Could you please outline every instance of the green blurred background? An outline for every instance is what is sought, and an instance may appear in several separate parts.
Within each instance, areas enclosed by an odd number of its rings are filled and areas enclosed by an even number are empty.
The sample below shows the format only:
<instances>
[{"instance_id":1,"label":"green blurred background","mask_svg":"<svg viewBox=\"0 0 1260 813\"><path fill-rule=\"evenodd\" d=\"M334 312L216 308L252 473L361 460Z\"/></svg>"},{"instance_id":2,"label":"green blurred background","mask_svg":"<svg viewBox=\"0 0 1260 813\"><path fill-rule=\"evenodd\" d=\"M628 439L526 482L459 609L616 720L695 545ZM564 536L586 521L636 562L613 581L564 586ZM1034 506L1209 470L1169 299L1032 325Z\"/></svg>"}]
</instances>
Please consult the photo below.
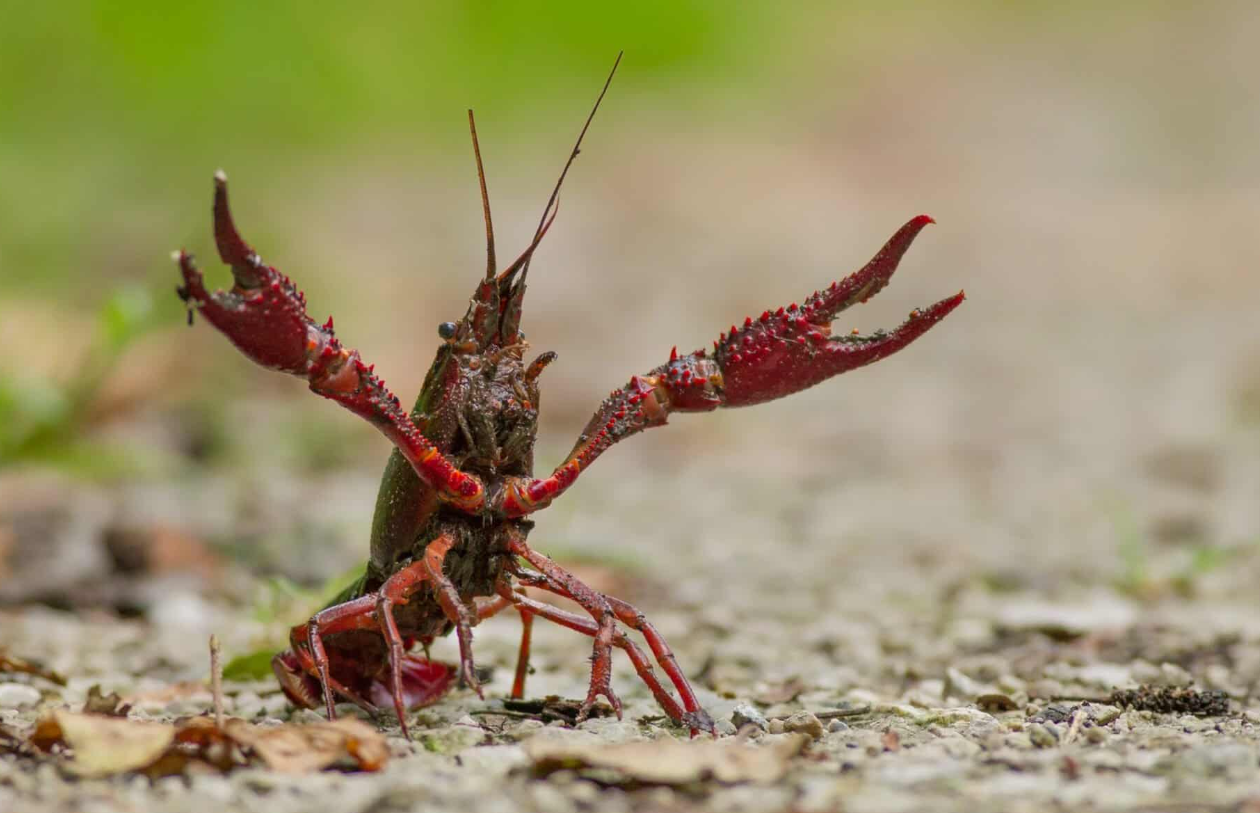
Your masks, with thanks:
<instances>
[{"instance_id":1,"label":"green blurred background","mask_svg":"<svg viewBox=\"0 0 1260 813\"><path fill-rule=\"evenodd\" d=\"M536 349L558 349L562 361L547 371L542 466L562 455L600 397L630 374L656 365L673 344L699 347L744 314L794 300L863 262L908 216L927 210L943 224L924 235L900 284L855 318L868 328L966 286L972 301L913 355L779 406L685 422L590 474L593 499L643 472L635 453L663 468L762 462L753 479L827 481L837 464L897 468L899 443L942 450L937 478L966 484L966 517L999 515L994 532L1036 541L1032 520L1080 497L1082 515L1101 515L1095 500L1044 485L1076 481L1130 499L1121 463L1168 443L1235 449L1260 421L1259 347L1253 331L1260 190L1259 13L1253 3L956 2L926 4L654 2L612 5L581 3L304 4L4 3L0 7L0 456L10 491L48 473L105 488L183 484L190 492L159 518L220 542L273 533L260 503L313 508L274 484L279 477L346 483L327 516L280 534L266 567L277 567L290 544L335 551L294 569L311 581L362 556L374 476L388 448L369 428L306 394L301 384L252 368L205 325L186 330L168 252L181 246L198 253L216 285L228 278L212 259L209 206L213 170L229 171L238 221L250 242L305 289L316 319L334 312L339 330L409 403L425 372L439 321L459 315L482 262L481 221L463 110L476 108L503 257L525 244L565 155L618 50L627 56L567 186L559 221L536 263L524 325ZM1239 520L1196 544L1232 544L1260 533L1254 520ZM214 510L214 477L245 481L227 507ZM1018 496L994 490L1011 465L1028 478Z\"/></svg>"}]
</instances>

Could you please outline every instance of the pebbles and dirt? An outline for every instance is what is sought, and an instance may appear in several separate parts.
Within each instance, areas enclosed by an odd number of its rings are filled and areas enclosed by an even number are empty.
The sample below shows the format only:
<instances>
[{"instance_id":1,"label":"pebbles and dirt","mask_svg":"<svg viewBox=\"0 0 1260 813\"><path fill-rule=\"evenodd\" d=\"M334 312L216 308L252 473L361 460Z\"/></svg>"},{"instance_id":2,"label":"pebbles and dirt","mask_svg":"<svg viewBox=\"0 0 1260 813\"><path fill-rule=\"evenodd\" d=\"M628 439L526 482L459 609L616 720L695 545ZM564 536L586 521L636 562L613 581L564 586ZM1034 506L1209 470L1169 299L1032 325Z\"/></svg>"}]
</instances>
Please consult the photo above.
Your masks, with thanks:
<instances>
[{"instance_id":1,"label":"pebbles and dirt","mask_svg":"<svg viewBox=\"0 0 1260 813\"><path fill-rule=\"evenodd\" d=\"M384 720L388 758L378 771L281 772L254 762L164 776L82 776L64 751L30 749L37 720L117 693L129 720L173 724L210 712L206 640L217 633L228 659L279 644L320 593L319 583L362 561L383 443L294 384L254 373L232 393L289 394L221 406L217 463L106 484L30 469L0 473L0 636L5 653L64 675L64 685L12 665L0 666L0 811L379 813L390 811L956 811L1260 809L1260 508L1260 378L1255 173L1164 175L1169 154L1133 154L1126 128L1107 123L1129 88L1096 106L1079 96L1080 77L1042 77L1032 104L1027 75L957 56L888 67L882 91L802 125L799 143L771 144L724 133L711 146L639 133L587 152L635 156L633 165L591 155L581 170L618 193L561 216L568 235L530 277L529 339L562 357L545 375L543 464L557 460L606 390L681 349L709 341L733 319L790 301L865 261L890 231L922 207L941 219L912 249L893 287L853 315L854 326L893 324L912 308L966 287L969 302L909 351L779 404L673 421L611 451L539 521L531 540L600 588L637 603L668 638L723 738L689 745L619 658L614 679L626 711L571 727L559 706L506 707L519 626L506 615L476 629L475 656L488 673L485 702L462 690L411 716L412 742ZM433 328L470 287L439 262L442 273L416 278L411 244L325 201L413 201L390 168L365 164L318 196L244 204L251 222L270 214L303 227L279 265L359 304L320 302L403 395L418 385ZM212 445L186 436L206 415L160 395L235 362L228 344L202 327L160 337L123 380L163 370L151 407L103 426L112 438L168 457ZM586 693L589 642L539 621L528 697L581 699ZM227 678L225 714L261 726L319 723L322 714L291 709L272 681ZM1108 41L1109 60L1149 74L1149 42ZM1206 49L1254 64L1254 37L1210 37ZM1094 164L1057 159L1090 123ZM1228 93L1230 114L1256 116L1252 96ZM971 121L958 105L1015 115ZM38 368L40 347L11 354ZM336 233L342 252L308 236ZM450 661L456 650L444 639L433 653ZM464 258L480 226L470 214Z\"/></svg>"}]
</instances>

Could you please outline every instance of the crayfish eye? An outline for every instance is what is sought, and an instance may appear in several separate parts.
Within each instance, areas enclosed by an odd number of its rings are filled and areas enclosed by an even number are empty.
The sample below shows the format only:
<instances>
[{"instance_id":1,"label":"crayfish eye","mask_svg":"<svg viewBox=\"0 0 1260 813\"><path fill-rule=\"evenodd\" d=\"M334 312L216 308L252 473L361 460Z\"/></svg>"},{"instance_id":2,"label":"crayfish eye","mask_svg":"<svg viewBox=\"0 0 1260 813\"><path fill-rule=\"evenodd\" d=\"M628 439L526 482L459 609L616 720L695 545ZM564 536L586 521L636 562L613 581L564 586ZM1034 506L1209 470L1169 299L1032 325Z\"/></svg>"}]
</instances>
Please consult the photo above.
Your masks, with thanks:
<instances>
[{"instance_id":1,"label":"crayfish eye","mask_svg":"<svg viewBox=\"0 0 1260 813\"><path fill-rule=\"evenodd\" d=\"M456 336L457 326L454 322L447 321L442 323L438 327L438 334L441 339L448 341L452 339Z\"/></svg>"}]
</instances>

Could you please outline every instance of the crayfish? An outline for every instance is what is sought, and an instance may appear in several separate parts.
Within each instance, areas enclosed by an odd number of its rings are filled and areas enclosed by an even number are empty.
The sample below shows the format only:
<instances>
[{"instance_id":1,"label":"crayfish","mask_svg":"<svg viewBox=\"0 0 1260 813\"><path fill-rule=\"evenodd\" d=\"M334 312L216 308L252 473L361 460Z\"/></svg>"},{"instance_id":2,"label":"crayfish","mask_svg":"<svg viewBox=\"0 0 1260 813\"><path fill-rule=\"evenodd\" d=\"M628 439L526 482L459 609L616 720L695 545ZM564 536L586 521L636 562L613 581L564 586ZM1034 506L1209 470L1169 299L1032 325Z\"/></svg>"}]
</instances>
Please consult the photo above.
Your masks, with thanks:
<instances>
[{"instance_id":1,"label":"crayfish","mask_svg":"<svg viewBox=\"0 0 1260 813\"><path fill-rule=\"evenodd\" d=\"M487 237L487 264L462 319L438 325L440 344L415 405L409 414L359 354L336 338L331 317L322 326L309 317L304 296L287 276L265 263L238 233L229 208L226 175L216 172L213 205L214 236L219 255L235 277L231 290L209 293L190 253L175 254L184 282L177 290L192 314L197 311L254 362L307 380L310 389L369 421L394 444L378 493L370 540L370 556L362 576L330 605L290 632L291 649L274 656L273 669L289 700L301 707L325 705L330 719L338 696L370 712L391 703L405 735L407 709L434 702L458 679L482 696L472 654L473 627L506 607L516 609L524 625L512 695L522 697L535 615L594 639L590 685L578 719L586 719L601 695L620 716L621 704L611 685L611 650L621 648L667 715L695 733L715 730L666 641L643 614L623 600L597 592L527 542L533 514L557 500L602 453L626 437L665 424L670 414L752 405L780 398L893 354L924 334L964 300L962 292L911 314L897 329L865 335L832 333L832 320L842 311L873 296L889 283L902 255L931 218L921 215L904 224L864 268L786 308L765 311L722 334L710 350L670 354L668 361L612 391L587 424L567 458L546 478L532 475L540 396L539 376L557 355L548 351L526 362L527 343L520 329L527 276L534 253L556 217L559 190L599 104L597 100L546 206L532 241L517 260L498 270L488 195L472 111L469 117ZM460 648L458 669L410 651L454 630ZM586 616L529 597L527 587L570 598ZM646 654L624 628L639 632L678 696L666 689Z\"/></svg>"}]
</instances>

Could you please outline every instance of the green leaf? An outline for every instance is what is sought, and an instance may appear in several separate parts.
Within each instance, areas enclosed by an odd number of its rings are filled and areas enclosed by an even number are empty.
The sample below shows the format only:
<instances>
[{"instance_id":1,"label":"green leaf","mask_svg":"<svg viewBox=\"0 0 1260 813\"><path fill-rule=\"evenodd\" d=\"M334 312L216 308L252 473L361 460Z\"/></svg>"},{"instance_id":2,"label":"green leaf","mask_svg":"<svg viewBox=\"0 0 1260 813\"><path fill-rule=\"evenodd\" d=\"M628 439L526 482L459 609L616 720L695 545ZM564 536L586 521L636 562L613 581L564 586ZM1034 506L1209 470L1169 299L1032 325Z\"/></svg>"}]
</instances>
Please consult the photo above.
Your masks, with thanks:
<instances>
[{"instance_id":1,"label":"green leaf","mask_svg":"<svg viewBox=\"0 0 1260 813\"><path fill-rule=\"evenodd\" d=\"M107 352L117 353L146 330L152 324L153 308L153 299L149 289L136 285L129 285L121 288L112 294L104 303L99 314L99 320Z\"/></svg>"},{"instance_id":2,"label":"green leaf","mask_svg":"<svg viewBox=\"0 0 1260 813\"><path fill-rule=\"evenodd\" d=\"M242 681L261 680L266 679L272 675L271 661L276 652L274 649L264 649L235 657L226 664L223 670L223 678L229 680Z\"/></svg>"}]
</instances>

